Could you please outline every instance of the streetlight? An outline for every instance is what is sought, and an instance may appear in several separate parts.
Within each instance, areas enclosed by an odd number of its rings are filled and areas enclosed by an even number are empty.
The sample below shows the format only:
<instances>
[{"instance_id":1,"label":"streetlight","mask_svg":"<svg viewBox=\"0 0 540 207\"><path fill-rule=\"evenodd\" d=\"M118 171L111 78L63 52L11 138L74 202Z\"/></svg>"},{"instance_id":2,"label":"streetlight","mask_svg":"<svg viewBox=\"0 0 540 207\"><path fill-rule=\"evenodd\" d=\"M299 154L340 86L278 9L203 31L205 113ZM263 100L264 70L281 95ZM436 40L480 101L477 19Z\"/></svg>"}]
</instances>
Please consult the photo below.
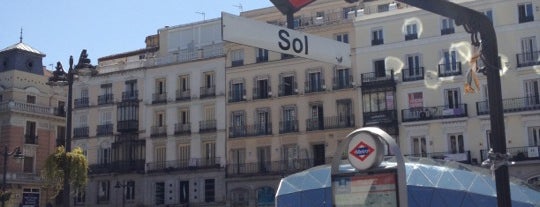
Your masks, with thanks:
<instances>
[{"instance_id":1,"label":"streetlight","mask_svg":"<svg viewBox=\"0 0 540 207\"><path fill-rule=\"evenodd\" d=\"M56 70L53 72L53 76L49 78L48 85L55 86L68 86L67 108L66 119L66 136L64 145L66 154L71 151L72 123L72 107L73 85L74 75L91 76L97 74L97 70L90 63L90 59L87 58L87 53L86 49L83 49L79 58L79 62L73 70L73 56L70 56L69 63L69 68L67 73L64 71L61 63L57 62ZM69 174L65 172L69 171L69 162L65 162L64 169L63 198L63 203L64 207L69 207L70 199L70 195Z\"/></svg>"},{"instance_id":2,"label":"streetlight","mask_svg":"<svg viewBox=\"0 0 540 207\"><path fill-rule=\"evenodd\" d=\"M21 147L16 147L13 152L9 152L8 147L9 146L4 146L4 151L2 154L3 158L4 156L3 165L4 166L3 175L2 190L5 195L6 191L6 185L7 167L7 163L8 157L12 156L17 159L21 159L25 157L24 156L21 151L20 148ZM5 206L5 201L6 201L3 197L1 202L3 207Z\"/></svg>"},{"instance_id":3,"label":"streetlight","mask_svg":"<svg viewBox=\"0 0 540 207\"><path fill-rule=\"evenodd\" d=\"M124 184L122 184L118 181L117 181L115 186L113 187L117 189L122 188L122 207L126 206L125 205L125 188L127 187L131 187L131 183L129 182L128 182Z\"/></svg>"}]
</instances>

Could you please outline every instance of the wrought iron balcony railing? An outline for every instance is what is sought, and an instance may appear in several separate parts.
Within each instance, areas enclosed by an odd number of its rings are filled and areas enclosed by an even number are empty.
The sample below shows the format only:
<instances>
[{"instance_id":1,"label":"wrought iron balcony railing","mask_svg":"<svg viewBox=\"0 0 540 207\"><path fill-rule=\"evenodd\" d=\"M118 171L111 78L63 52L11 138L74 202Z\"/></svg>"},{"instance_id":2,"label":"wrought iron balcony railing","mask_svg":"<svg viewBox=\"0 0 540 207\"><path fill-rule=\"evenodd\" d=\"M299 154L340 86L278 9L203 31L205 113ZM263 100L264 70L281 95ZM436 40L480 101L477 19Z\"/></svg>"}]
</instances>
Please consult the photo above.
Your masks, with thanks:
<instances>
[{"instance_id":1,"label":"wrought iron balcony railing","mask_svg":"<svg viewBox=\"0 0 540 207\"><path fill-rule=\"evenodd\" d=\"M235 126L229 127L229 138L245 137L254 136L272 135L272 125L271 123L267 123L265 124L246 125L242 126Z\"/></svg>"},{"instance_id":2,"label":"wrought iron balcony railing","mask_svg":"<svg viewBox=\"0 0 540 207\"><path fill-rule=\"evenodd\" d=\"M418 39L418 34L416 33L412 33L414 34L406 34L405 37L405 41L414 40L414 39Z\"/></svg>"},{"instance_id":3,"label":"wrought iron balcony railing","mask_svg":"<svg viewBox=\"0 0 540 207\"><path fill-rule=\"evenodd\" d=\"M276 175L286 175L298 172L313 167L313 159L292 159L290 160L270 161L264 162L242 163L237 163L227 164L226 169L226 174L231 177L238 176L253 176Z\"/></svg>"},{"instance_id":4,"label":"wrought iron balcony railing","mask_svg":"<svg viewBox=\"0 0 540 207\"><path fill-rule=\"evenodd\" d=\"M272 94L271 87L268 86L267 88L259 88L257 87L253 88L253 100L260 99L267 99L272 97Z\"/></svg>"},{"instance_id":5,"label":"wrought iron balcony railing","mask_svg":"<svg viewBox=\"0 0 540 207\"><path fill-rule=\"evenodd\" d=\"M135 100L139 99L138 98L138 90L134 90L132 91L128 91L122 92L122 101Z\"/></svg>"},{"instance_id":6,"label":"wrought iron balcony railing","mask_svg":"<svg viewBox=\"0 0 540 207\"><path fill-rule=\"evenodd\" d=\"M381 45L384 44L384 39L372 39L371 41L371 45L373 46L377 45Z\"/></svg>"},{"instance_id":7,"label":"wrought iron balcony railing","mask_svg":"<svg viewBox=\"0 0 540 207\"><path fill-rule=\"evenodd\" d=\"M506 113L518 112L527 111L540 110L540 96L532 96L528 97L523 97L517 98L503 99L503 112ZM476 103L477 113L477 115L484 115L489 114L489 106L488 101L482 101Z\"/></svg>"},{"instance_id":8,"label":"wrought iron balcony railing","mask_svg":"<svg viewBox=\"0 0 540 207\"><path fill-rule=\"evenodd\" d=\"M326 90L325 80L324 79L320 79L317 81L309 80L305 82L305 93L310 93L321 92Z\"/></svg>"},{"instance_id":9,"label":"wrought iron balcony railing","mask_svg":"<svg viewBox=\"0 0 540 207\"><path fill-rule=\"evenodd\" d=\"M216 88L213 84L212 86L208 87L205 86L200 88L200 98L208 98L215 97L216 95Z\"/></svg>"},{"instance_id":10,"label":"wrought iron balcony railing","mask_svg":"<svg viewBox=\"0 0 540 207\"><path fill-rule=\"evenodd\" d=\"M515 161L539 160L540 160L540 155L539 157L538 152L540 152L540 146L523 146L521 147L513 147L507 148L507 151L510 155L510 160ZM482 161L486 160L489 150L483 149L484 150L480 150L480 154L481 160Z\"/></svg>"},{"instance_id":11,"label":"wrought iron balcony railing","mask_svg":"<svg viewBox=\"0 0 540 207\"><path fill-rule=\"evenodd\" d=\"M517 67L524 67L531 66L540 65L540 51L532 51L534 52L522 53L516 54L517 63Z\"/></svg>"},{"instance_id":12,"label":"wrought iron balcony railing","mask_svg":"<svg viewBox=\"0 0 540 207\"><path fill-rule=\"evenodd\" d=\"M521 15L519 17L519 23L523 23L530 22L534 21L534 17L532 14L527 16Z\"/></svg>"},{"instance_id":13,"label":"wrought iron balcony railing","mask_svg":"<svg viewBox=\"0 0 540 207\"><path fill-rule=\"evenodd\" d=\"M343 128L352 127L355 125L354 122L354 115L346 115L344 116L340 116L324 117L323 119L315 118L307 119L306 122L306 131L322 130L327 129Z\"/></svg>"},{"instance_id":14,"label":"wrought iron balcony railing","mask_svg":"<svg viewBox=\"0 0 540 207\"><path fill-rule=\"evenodd\" d=\"M38 136L36 134L28 133L26 134L25 135L25 144L38 144Z\"/></svg>"},{"instance_id":15,"label":"wrought iron balcony railing","mask_svg":"<svg viewBox=\"0 0 540 207\"><path fill-rule=\"evenodd\" d=\"M98 98L98 105L110 104L114 103L114 99L113 94L106 94L102 95L99 95Z\"/></svg>"},{"instance_id":16,"label":"wrought iron balcony railing","mask_svg":"<svg viewBox=\"0 0 540 207\"><path fill-rule=\"evenodd\" d=\"M279 133L282 134L287 133L298 132L299 130L298 120L291 120L289 121L280 121L280 126Z\"/></svg>"},{"instance_id":17,"label":"wrought iron balcony railing","mask_svg":"<svg viewBox=\"0 0 540 207\"><path fill-rule=\"evenodd\" d=\"M298 83L294 82L290 85L282 82L278 87L278 96L283 97L281 96L286 96L297 95L298 93L297 84Z\"/></svg>"},{"instance_id":18,"label":"wrought iron balcony railing","mask_svg":"<svg viewBox=\"0 0 540 207\"><path fill-rule=\"evenodd\" d=\"M390 70L386 70L384 74L376 73L378 72L362 73L361 76L361 82L362 86L370 86L385 85L389 84L391 85L395 84L394 75L394 73L392 69L388 69Z\"/></svg>"},{"instance_id":19,"label":"wrought iron balcony railing","mask_svg":"<svg viewBox=\"0 0 540 207\"><path fill-rule=\"evenodd\" d=\"M190 100L191 98L191 94L189 89L185 90L177 90L176 93L176 100L179 101Z\"/></svg>"},{"instance_id":20,"label":"wrought iron balcony railing","mask_svg":"<svg viewBox=\"0 0 540 207\"><path fill-rule=\"evenodd\" d=\"M89 166L89 174L93 174L114 173L112 172L119 173L134 173L132 172L140 173L144 173L145 165L145 160L143 159L138 159L134 160L125 160L113 161L105 163L91 164Z\"/></svg>"},{"instance_id":21,"label":"wrought iron balcony railing","mask_svg":"<svg viewBox=\"0 0 540 207\"><path fill-rule=\"evenodd\" d=\"M215 132L217 129L217 124L216 120L202 120L204 121L199 121L199 133Z\"/></svg>"},{"instance_id":22,"label":"wrought iron balcony railing","mask_svg":"<svg viewBox=\"0 0 540 207\"><path fill-rule=\"evenodd\" d=\"M244 61L243 59L241 60L235 60L231 61L231 67L235 67L242 66L244 65Z\"/></svg>"},{"instance_id":23,"label":"wrought iron balcony railing","mask_svg":"<svg viewBox=\"0 0 540 207\"><path fill-rule=\"evenodd\" d=\"M455 33L455 28L451 27L449 28L445 28L441 29L441 35L446 35Z\"/></svg>"},{"instance_id":24,"label":"wrought iron balcony railing","mask_svg":"<svg viewBox=\"0 0 540 207\"><path fill-rule=\"evenodd\" d=\"M462 150L464 151L459 152L461 151L450 152L452 151L446 152L427 152L416 154L407 154L403 156L418 157L426 157L434 159L447 160L455 161L468 164L471 164L471 158L470 151Z\"/></svg>"},{"instance_id":25,"label":"wrought iron balcony railing","mask_svg":"<svg viewBox=\"0 0 540 207\"><path fill-rule=\"evenodd\" d=\"M96 136L104 136L113 135L113 124L111 123L107 124L105 124L97 125L96 134Z\"/></svg>"},{"instance_id":26,"label":"wrought iron balcony railing","mask_svg":"<svg viewBox=\"0 0 540 207\"><path fill-rule=\"evenodd\" d=\"M402 72L402 76L403 82L415 81L424 79L424 67L416 67L418 68L407 69L403 69Z\"/></svg>"},{"instance_id":27,"label":"wrought iron balcony railing","mask_svg":"<svg viewBox=\"0 0 540 207\"><path fill-rule=\"evenodd\" d=\"M174 130L175 135L181 135L190 134L191 132L191 123L176 123L175 126L175 132Z\"/></svg>"},{"instance_id":28,"label":"wrought iron balcony railing","mask_svg":"<svg viewBox=\"0 0 540 207\"><path fill-rule=\"evenodd\" d=\"M439 64L438 67L438 76L441 77L446 77L453 76L462 75L462 66L461 62L456 62L454 63L449 63Z\"/></svg>"},{"instance_id":29,"label":"wrought iron balcony railing","mask_svg":"<svg viewBox=\"0 0 540 207\"><path fill-rule=\"evenodd\" d=\"M66 117L66 111L63 107L61 108L56 107L52 110L54 110L54 115L62 117Z\"/></svg>"},{"instance_id":30,"label":"wrought iron balcony railing","mask_svg":"<svg viewBox=\"0 0 540 207\"><path fill-rule=\"evenodd\" d=\"M73 137L76 138L85 138L89 137L89 127L77 127L73 129Z\"/></svg>"},{"instance_id":31,"label":"wrought iron balcony railing","mask_svg":"<svg viewBox=\"0 0 540 207\"><path fill-rule=\"evenodd\" d=\"M88 107L89 105L89 98L87 97L81 97L83 98L78 98L74 100L74 108L79 108Z\"/></svg>"},{"instance_id":32,"label":"wrought iron balcony railing","mask_svg":"<svg viewBox=\"0 0 540 207\"><path fill-rule=\"evenodd\" d=\"M351 75L344 77L334 77L333 84L333 90L337 90L349 88L353 88L354 87L354 83L353 76Z\"/></svg>"},{"instance_id":33,"label":"wrought iron balcony railing","mask_svg":"<svg viewBox=\"0 0 540 207\"><path fill-rule=\"evenodd\" d=\"M187 170L206 169L215 168L217 169L222 168L220 162L221 159L218 157L213 157L211 158L198 158L184 159L169 161L163 161L153 162L147 163L146 169L148 173L163 172L182 171Z\"/></svg>"},{"instance_id":34,"label":"wrought iron balcony railing","mask_svg":"<svg viewBox=\"0 0 540 207\"><path fill-rule=\"evenodd\" d=\"M159 137L166 136L167 134L167 126L165 125L161 126L152 126L151 129L151 137Z\"/></svg>"},{"instance_id":35,"label":"wrought iron balcony railing","mask_svg":"<svg viewBox=\"0 0 540 207\"><path fill-rule=\"evenodd\" d=\"M466 117L468 116L467 104L459 104L451 107L447 105L445 106L423 107L419 107L407 109L402 109L402 121L404 122L419 121L439 119Z\"/></svg>"},{"instance_id":36,"label":"wrought iron balcony railing","mask_svg":"<svg viewBox=\"0 0 540 207\"><path fill-rule=\"evenodd\" d=\"M167 93L165 92L161 93L154 93L153 96L152 100L152 104L165 103L167 102Z\"/></svg>"},{"instance_id":37,"label":"wrought iron balcony railing","mask_svg":"<svg viewBox=\"0 0 540 207\"><path fill-rule=\"evenodd\" d=\"M129 132L138 131L138 127L139 121L135 119L131 119L133 120L122 120L117 122L117 131L120 132Z\"/></svg>"},{"instance_id":38,"label":"wrought iron balcony railing","mask_svg":"<svg viewBox=\"0 0 540 207\"><path fill-rule=\"evenodd\" d=\"M229 95L228 102L231 103L245 101L246 99L246 91L247 90L243 89L239 91L229 91Z\"/></svg>"}]
</instances>

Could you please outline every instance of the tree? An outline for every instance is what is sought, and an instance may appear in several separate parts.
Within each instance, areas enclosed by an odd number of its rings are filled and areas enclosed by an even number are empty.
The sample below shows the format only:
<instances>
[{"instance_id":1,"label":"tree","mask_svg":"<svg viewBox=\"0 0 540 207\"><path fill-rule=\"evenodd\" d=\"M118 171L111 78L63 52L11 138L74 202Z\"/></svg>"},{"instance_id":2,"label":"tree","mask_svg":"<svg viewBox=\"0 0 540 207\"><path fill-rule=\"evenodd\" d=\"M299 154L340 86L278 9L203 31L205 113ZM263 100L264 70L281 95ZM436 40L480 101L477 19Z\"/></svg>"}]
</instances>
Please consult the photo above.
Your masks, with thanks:
<instances>
[{"instance_id":1,"label":"tree","mask_svg":"<svg viewBox=\"0 0 540 207\"><path fill-rule=\"evenodd\" d=\"M82 149L78 147L74 149L70 152L66 153L64 146L56 147L55 153L48 156L46 160L45 165L42 171L42 175L44 188L49 189L51 194L51 198L56 197L63 188L64 176L65 171L64 167L67 162L70 167L68 171L69 181L70 185L73 186L74 192L81 190L83 190L87 183L88 171L88 163L86 157L83 153Z\"/></svg>"}]
</instances>

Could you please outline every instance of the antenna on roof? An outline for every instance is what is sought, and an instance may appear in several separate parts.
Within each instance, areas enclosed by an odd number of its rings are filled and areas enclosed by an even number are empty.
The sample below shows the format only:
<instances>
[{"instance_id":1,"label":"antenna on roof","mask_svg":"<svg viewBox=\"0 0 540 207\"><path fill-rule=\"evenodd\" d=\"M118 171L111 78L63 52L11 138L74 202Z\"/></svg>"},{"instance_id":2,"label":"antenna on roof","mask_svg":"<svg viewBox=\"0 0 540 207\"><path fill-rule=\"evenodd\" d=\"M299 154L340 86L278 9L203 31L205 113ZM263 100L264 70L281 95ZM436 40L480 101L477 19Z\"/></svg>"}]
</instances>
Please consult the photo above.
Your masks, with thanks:
<instances>
[{"instance_id":1,"label":"antenna on roof","mask_svg":"<svg viewBox=\"0 0 540 207\"><path fill-rule=\"evenodd\" d=\"M205 12L196 12L197 14L201 14L203 17L203 22L205 19Z\"/></svg>"},{"instance_id":2,"label":"antenna on roof","mask_svg":"<svg viewBox=\"0 0 540 207\"><path fill-rule=\"evenodd\" d=\"M243 7L241 3L237 4L239 5L232 5L237 8L238 8L240 12L243 12Z\"/></svg>"},{"instance_id":3,"label":"antenna on roof","mask_svg":"<svg viewBox=\"0 0 540 207\"><path fill-rule=\"evenodd\" d=\"M20 43L22 43L23 37L23 29L21 26L20 33Z\"/></svg>"}]
</instances>

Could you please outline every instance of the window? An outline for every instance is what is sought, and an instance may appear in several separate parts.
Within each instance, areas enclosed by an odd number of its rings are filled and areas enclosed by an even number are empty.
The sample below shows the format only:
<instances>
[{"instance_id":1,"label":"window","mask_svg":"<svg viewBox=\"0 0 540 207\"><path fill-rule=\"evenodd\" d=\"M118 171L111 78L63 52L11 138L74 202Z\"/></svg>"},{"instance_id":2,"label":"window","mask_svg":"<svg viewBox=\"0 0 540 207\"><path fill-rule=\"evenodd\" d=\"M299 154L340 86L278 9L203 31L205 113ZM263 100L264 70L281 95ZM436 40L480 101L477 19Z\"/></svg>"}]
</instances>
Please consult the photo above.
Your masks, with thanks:
<instances>
[{"instance_id":1,"label":"window","mask_svg":"<svg viewBox=\"0 0 540 207\"><path fill-rule=\"evenodd\" d=\"M231 152L231 156L230 156L232 167L227 169L228 170L232 173L239 173L243 171L244 171L244 169L246 158L246 150L243 148L239 149L232 149Z\"/></svg>"},{"instance_id":2,"label":"window","mask_svg":"<svg viewBox=\"0 0 540 207\"><path fill-rule=\"evenodd\" d=\"M528 128L529 146L540 146L540 126L536 126L534 127L530 127Z\"/></svg>"},{"instance_id":3,"label":"window","mask_svg":"<svg viewBox=\"0 0 540 207\"><path fill-rule=\"evenodd\" d=\"M372 30L372 34L371 43L372 46L377 45L384 44L383 31L383 29L382 28L379 28Z\"/></svg>"},{"instance_id":4,"label":"window","mask_svg":"<svg viewBox=\"0 0 540 207\"><path fill-rule=\"evenodd\" d=\"M408 71L405 71L406 73L404 77L409 78L411 78L408 80L417 80L423 77L423 71L421 67L421 59L420 55L416 54L410 54L406 56L408 68Z\"/></svg>"},{"instance_id":5,"label":"window","mask_svg":"<svg viewBox=\"0 0 540 207\"><path fill-rule=\"evenodd\" d=\"M66 130L65 126L57 126L56 137L56 146L64 146L65 144Z\"/></svg>"},{"instance_id":6,"label":"window","mask_svg":"<svg viewBox=\"0 0 540 207\"><path fill-rule=\"evenodd\" d=\"M179 88L178 86L179 91L184 92L189 91L190 87L189 79L189 75L183 75L179 76Z\"/></svg>"},{"instance_id":7,"label":"window","mask_svg":"<svg viewBox=\"0 0 540 207\"><path fill-rule=\"evenodd\" d=\"M155 204L157 205L161 205L165 203L165 183L163 182L156 182L155 185Z\"/></svg>"},{"instance_id":8,"label":"window","mask_svg":"<svg viewBox=\"0 0 540 207\"><path fill-rule=\"evenodd\" d=\"M257 158L258 168L259 172L268 172L270 169L270 164L271 159L270 154L270 146L265 146L263 147L257 147Z\"/></svg>"},{"instance_id":9,"label":"window","mask_svg":"<svg viewBox=\"0 0 540 207\"><path fill-rule=\"evenodd\" d=\"M208 106L205 106L204 109L204 119L202 120L215 120L215 107L212 105Z\"/></svg>"},{"instance_id":10,"label":"window","mask_svg":"<svg viewBox=\"0 0 540 207\"><path fill-rule=\"evenodd\" d=\"M449 18L445 18L441 20L443 21L442 22L441 35L453 34L455 32L454 25L454 20Z\"/></svg>"},{"instance_id":11,"label":"window","mask_svg":"<svg viewBox=\"0 0 540 207\"><path fill-rule=\"evenodd\" d=\"M462 153L466 152L465 151L464 146L464 142L463 135L461 134L450 134L449 137L449 152L453 154Z\"/></svg>"},{"instance_id":12,"label":"window","mask_svg":"<svg viewBox=\"0 0 540 207\"><path fill-rule=\"evenodd\" d=\"M395 96L395 91L389 90L385 91L367 93L363 94L363 96L362 101L363 99L364 112L377 112L391 110L395 110L394 98Z\"/></svg>"},{"instance_id":13,"label":"window","mask_svg":"<svg viewBox=\"0 0 540 207\"><path fill-rule=\"evenodd\" d=\"M417 24L409 24L407 25L406 26L406 32L405 39L406 41L416 39L418 38L417 29Z\"/></svg>"},{"instance_id":14,"label":"window","mask_svg":"<svg viewBox=\"0 0 540 207\"><path fill-rule=\"evenodd\" d=\"M256 126L257 134L267 134L271 133L271 130L270 110L269 108L258 108L260 109L256 109L256 116L257 120L256 121Z\"/></svg>"},{"instance_id":15,"label":"window","mask_svg":"<svg viewBox=\"0 0 540 207\"><path fill-rule=\"evenodd\" d=\"M97 183L98 185L97 194L97 203L99 204L108 203L110 198L109 196L110 190L110 181L106 180L102 181L98 181Z\"/></svg>"},{"instance_id":16,"label":"window","mask_svg":"<svg viewBox=\"0 0 540 207\"><path fill-rule=\"evenodd\" d=\"M161 95L161 94L165 94L166 92L166 79L164 78L160 79L156 79L156 88L155 93Z\"/></svg>"},{"instance_id":17,"label":"window","mask_svg":"<svg viewBox=\"0 0 540 207\"><path fill-rule=\"evenodd\" d=\"M310 117L307 122L307 130L309 131L316 130L320 130L324 129L324 109L322 103L313 103L311 104L310 105Z\"/></svg>"},{"instance_id":18,"label":"window","mask_svg":"<svg viewBox=\"0 0 540 207\"><path fill-rule=\"evenodd\" d=\"M107 144L102 144L98 150L98 161L97 159L98 164L106 165L111 163L111 150L110 146L107 146Z\"/></svg>"},{"instance_id":19,"label":"window","mask_svg":"<svg viewBox=\"0 0 540 207\"><path fill-rule=\"evenodd\" d=\"M190 123L190 119L189 108L183 108L179 109L179 123L182 124L186 124Z\"/></svg>"},{"instance_id":20,"label":"window","mask_svg":"<svg viewBox=\"0 0 540 207\"><path fill-rule=\"evenodd\" d=\"M0 104L3 100L3 95L0 94Z\"/></svg>"},{"instance_id":21,"label":"window","mask_svg":"<svg viewBox=\"0 0 540 207\"><path fill-rule=\"evenodd\" d=\"M446 76L457 75L459 71L460 73L461 71L461 65L462 64L458 63L456 51L452 50L453 51L443 51L443 64L439 65L439 76L444 75L442 76Z\"/></svg>"},{"instance_id":22,"label":"window","mask_svg":"<svg viewBox=\"0 0 540 207\"><path fill-rule=\"evenodd\" d=\"M411 150L411 154L413 154L415 156L421 157L425 157L427 156L426 139L425 137L411 137L411 143L412 145Z\"/></svg>"},{"instance_id":23,"label":"window","mask_svg":"<svg viewBox=\"0 0 540 207\"><path fill-rule=\"evenodd\" d=\"M26 103L35 104L36 104L36 97L31 95L27 95Z\"/></svg>"},{"instance_id":24,"label":"window","mask_svg":"<svg viewBox=\"0 0 540 207\"><path fill-rule=\"evenodd\" d=\"M161 111L157 112L156 111L155 118L155 123L154 121L155 126L160 127L164 126L165 124L165 113Z\"/></svg>"},{"instance_id":25,"label":"window","mask_svg":"<svg viewBox=\"0 0 540 207\"><path fill-rule=\"evenodd\" d=\"M230 102L234 102L243 101L245 93L244 84L243 82L235 82L237 83L233 83L232 82L230 94L231 92L230 101Z\"/></svg>"},{"instance_id":26,"label":"window","mask_svg":"<svg viewBox=\"0 0 540 207\"><path fill-rule=\"evenodd\" d=\"M296 94L297 88L294 74L280 74L280 81L279 92L279 96L287 96Z\"/></svg>"},{"instance_id":27,"label":"window","mask_svg":"<svg viewBox=\"0 0 540 207\"><path fill-rule=\"evenodd\" d=\"M299 167L299 163L295 162L294 161L299 158L299 152L298 154L299 148L297 144L290 144L288 145L284 145L283 148L283 159L286 163L287 168L291 169L295 169Z\"/></svg>"},{"instance_id":28,"label":"window","mask_svg":"<svg viewBox=\"0 0 540 207\"><path fill-rule=\"evenodd\" d=\"M126 182L125 192L125 200L127 201L131 201L135 200L135 181L134 181L131 180Z\"/></svg>"},{"instance_id":29,"label":"window","mask_svg":"<svg viewBox=\"0 0 540 207\"><path fill-rule=\"evenodd\" d=\"M80 95L81 98L88 98L89 96L88 88L81 88Z\"/></svg>"},{"instance_id":30,"label":"window","mask_svg":"<svg viewBox=\"0 0 540 207\"><path fill-rule=\"evenodd\" d=\"M352 87L352 76L350 75L350 71L347 67L346 69L339 69L335 70L334 89L341 89L348 88Z\"/></svg>"},{"instance_id":31,"label":"window","mask_svg":"<svg viewBox=\"0 0 540 207\"><path fill-rule=\"evenodd\" d=\"M137 86L137 80L129 80L125 82L125 91L122 98L123 100L136 98L138 97Z\"/></svg>"},{"instance_id":32,"label":"window","mask_svg":"<svg viewBox=\"0 0 540 207\"><path fill-rule=\"evenodd\" d=\"M280 125L280 131L281 133L294 132L298 131L298 124L296 116L296 106L292 105L293 106L283 106L282 109L282 122Z\"/></svg>"},{"instance_id":33,"label":"window","mask_svg":"<svg viewBox=\"0 0 540 207\"><path fill-rule=\"evenodd\" d=\"M305 91L306 93L317 92L325 90L324 81L322 77L322 73L318 71L316 72L309 72L307 75L308 82L307 80L306 85Z\"/></svg>"},{"instance_id":34,"label":"window","mask_svg":"<svg viewBox=\"0 0 540 207\"><path fill-rule=\"evenodd\" d=\"M246 131L245 130L246 126L245 125L245 116L244 111L233 111L235 112L230 112L232 113L231 120L232 124L231 125L231 129L230 129L232 137L237 137L244 136Z\"/></svg>"},{"instance_id":35,"label":"window","mask_svg":"<svg viewBox=\"0 0 540 207\"><path fill-rule=\"evenodd\" d=\"M166 147L164 146L158 146L160 147L155 147L155 151L154 149L155 154L155 158L156 168L159 169L163 169L167 166L165 166L166 158Z\"/></svg>"},{"instance_id":36,"label":"window","mask_svg":"<svg viewBox=\"0 0 540 207\"><path fill-rule=\"evenodd\" d=\"M203 156L203 161L205 166L215 166L213 165L218 164L216 158L216 143L213 141L209 142L207 142L203 143L203 150L202 148Z\"/></svg>"},{"instance_id":37,"label":"window","mask_svg":"<svg viewBox=\"0 0 540 207\"><path fill-rule=\"evenodd\" d=\"M350 7L343 8L343 19L351 19L355 17L356 15L356 7L354 6Z\"/></svg>"},{"instance_id":38,"label":"window","mask_svg":"<svg viewBox=\"0 0 540 207\"><path fill-rule=\"evenodd\" d=\"M492 148L492 141L491 130L486 130L485 134L486 136L486 149L488 149L488 150Z\"/></svg>"},{"instance_id":39,"label":"window","mask_svg":"<svg viewBox=\"0 0 540 207\"><path fill-rule=\"evenodd\" d=\"M180 165L182 165L178 167L183 167L188 166L188 163L190 159L190 145L188 144L180 144L182 145L178 145L178 150L177 155L178 160L180 160Z\"/></svg>"},{"instance_id":40,"label":"window","mask_svg":"<svg viewBox=\"0 0 540 207\"><path fill-rule=\"evenodd\" d=\"M531 79L533 80L528 80L524 81L525 92L526 104L528 106L535 106L540 105L540 90L539 85L540 79Z\"/></svg>"},{"instance_id":41,"label":"window","mask_svg":"<svg viewBox=\"0 0 540 207\"><path fill-rule=\"evenodd\" d=\"M267 77L263 78L265 79L256 79L255 82L255 86L254 90L253 99L263 99L268 98L272 95L270 95L271 91L270 90L269 81Z\"/></svg>"},{"instance_id":42,"label":"window","mask_svg":"<svg viewBox=\"0 0 540 207\"><path fill-rule=\"evenodd\" d=\"M353 125L354 123L354 116L352 107L352 103L351 99L339 99L341 100L336 100L337 109L338 121L338 126L341 127L348 127Z\"/></svg>"},{"instance_id":43,"label":"window","mask_svg":"<svg viewBox=\"0 0 540 207\"><path fill-rule=\"evenodd\" d=\"M461 104L459 89L460 88L454 88L450 89L446 89L444 90L445 98L445 107L449 109L454 109L461 108L460 104Z\"/></svg>"},{"instance_id":44,"label":"window","mask_svg":"<svg viewBox=\"0 0 540 207\"><path fill-rule=\"evenodd\" d=\"M409 108L416 108L423 107L423 93L421 92L413 92L408 94L408 100Z\"/></svg>"},{"instance_id":45,"label":"window","mask_svg":"<svg viewBox=\"0 0 540 207\"><path fill-rule=\"evenodd\" d=\"M385 77L386 75L386 71L385 64L384 60L377 60L373 62L374 67L375 77Z\"/></svg>"},{"instance_id":46,"label":"window","mask_svg":"<svg viewBox=\"0 0 540 207\"><path fill-rule=\"evenodd\" d=\"M349 43L349 38L348 33L344 33L340 34L336 34L335 37L337 41L345 43Z\"/></svg>"},{"instance_id":47,"label":"window","mask_svg":"<svg viewBox=\"0 0 540 207\"><path fill-rule=\"evenodd\" d=\"M536 65L540 63L540 61L538 61L539 56L539 52L537 50L536 40L535 36L531 36L531 37L522 38L521 41L521 50L522 54L517 54L518 60L518 67Z\"/></svg>"},{"instance_id":48,"label":"window","mask_svg":"<svg viewBox=\"0 0 540 207\"><path fill-rule=\"evenodd\" d=\"M273 188L272 187L264 186L266 187L259 188L257 191L257 206L275 206L275 193Z\"/></svg>"},{"instance_id":49,"label":"window","mask_svg":"<svg viewBox=\"0 0 540 207\"><path fill-rule=\"evenodd\" d=\"M256 57L256 61L257 63L264 62L268 62L268 56L269 58L268 53L269 53L267 49L257 48L256 51L257 56Z\"/></svg>"},{"instance_id":50,"label":"window","mask_svg":"<svg viewBox=\"0 0 540 207\"><path fill-rule=\"evenodd\" d=\"M204 188L205 194L205 202L214 202L215 200L215 179L205 179L205 185L204 183L205 190Z\"/></svg>"},{"instance_id":51,"label":"window","mask_svg":"<svg viewBox=\"0 0 540 207\"><path fill-rule=\"evenodd\" d=\"M23 167L23 172L26 173L34 173L34 157L28 156L24 156Z\"/></svg>"},{"instance_id":52,"label":"window","mask_svg":"<svg viewBox=\"0 0 540 207\"><path fill-rule=\"evenodd\" d=\"M231 67L241 66L244 65L244 50L242 49L236 49L238 50L233 50L231 53L231 61L232 59Z\"/></svg>"},{"instance_id":53,"label":"window","mask_svg":"<svg viewBox=\"0 0 540 207\"><path fill-rule=\"evenodd\" d=\"M533 7L532 3L525 3L527 4L522 4L518 5L519 23L522 23L534 21L534 18Z\"/></svg>"},{"instance_id":54,"label":"window","mask_svg":"<svg viewBox=\"0 0 540 207\"><path fill-rule=\"evenodd\" d=\"M101 94L105 95L110 94L112 94L112 84L102 84L101 87Z\"/></svg>"},{"instance_id":55,"label":"window","mask_svg":"<svg viewBox=\"0 0 540 207\"><path fill-rule=\"evenodd\" d=\"M215 87L215 83L214 72L205 72L203 76L204 78L204 87L208 89L209 88L213 88Z\"/></svg>"}]
</instances>

